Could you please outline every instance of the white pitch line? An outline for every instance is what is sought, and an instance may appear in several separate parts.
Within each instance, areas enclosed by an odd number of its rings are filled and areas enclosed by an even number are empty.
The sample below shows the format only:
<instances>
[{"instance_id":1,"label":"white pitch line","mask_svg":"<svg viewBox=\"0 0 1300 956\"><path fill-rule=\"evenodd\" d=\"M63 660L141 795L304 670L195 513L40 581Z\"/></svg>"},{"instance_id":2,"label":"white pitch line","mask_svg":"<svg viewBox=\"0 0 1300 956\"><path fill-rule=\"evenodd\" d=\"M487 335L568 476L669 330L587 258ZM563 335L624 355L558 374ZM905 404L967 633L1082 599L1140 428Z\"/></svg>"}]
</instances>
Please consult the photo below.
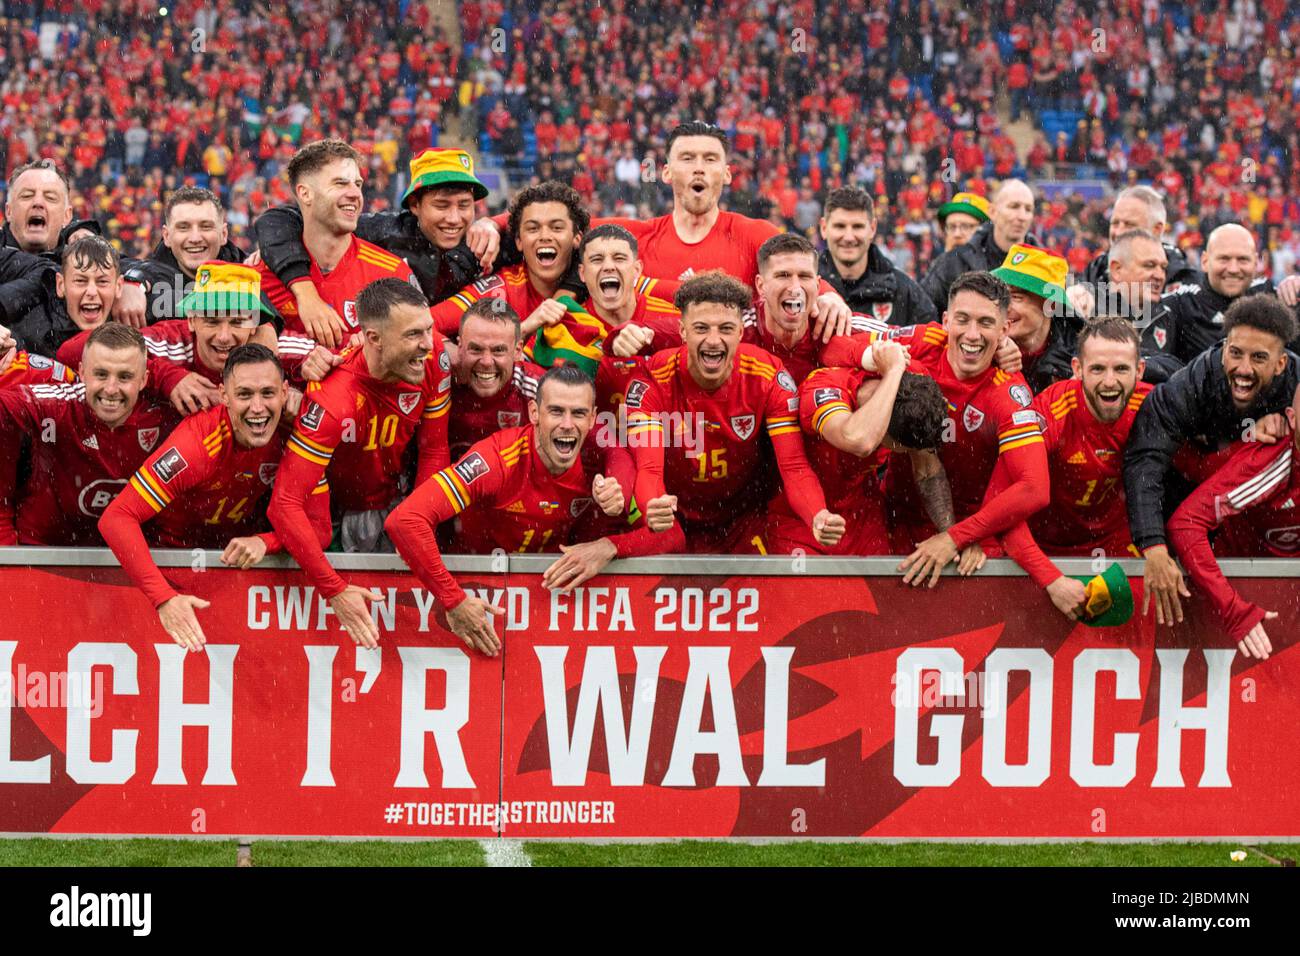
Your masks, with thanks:
<instances>
[{"instance_id":1,"label":"white pitch line","mask_svg":"<svg viewBox=\"0 0 1300 956\"><path fill-rule=\"evenodd\" d=\"M521 841L508 839L488 839L479 841L485 853L487 867L532 867L532 861L524 849Z\"/></svg>"}]
</instances>

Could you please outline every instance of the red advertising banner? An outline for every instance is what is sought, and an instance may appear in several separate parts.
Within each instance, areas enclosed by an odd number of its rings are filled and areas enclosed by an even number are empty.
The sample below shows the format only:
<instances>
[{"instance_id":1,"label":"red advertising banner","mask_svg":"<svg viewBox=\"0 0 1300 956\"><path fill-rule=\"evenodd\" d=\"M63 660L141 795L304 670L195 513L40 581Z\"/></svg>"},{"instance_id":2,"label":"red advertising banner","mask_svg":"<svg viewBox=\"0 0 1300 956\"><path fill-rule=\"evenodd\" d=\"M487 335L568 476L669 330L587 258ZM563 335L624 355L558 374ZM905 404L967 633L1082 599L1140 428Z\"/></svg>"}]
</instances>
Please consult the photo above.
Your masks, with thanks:
<instances>
[{"instance_id":1,"label":"red advertising banner","mask_svg":"<svg viewBox=\"0 0 1300 956\"><path fill-rule=\"evenodd\" d=\"M506 608L503 656L487 660L444 630L436 602L388 559L374 560L383 570L346 571L345 578L386 595L375 611L383 638L376 652L358 651L296 570L166 570L175 587L213 602L202 614L208 651L189 655L167 640L147 602L115 567L0 566L0 831L26 833L574 837L732 836L961 838L1282 837L1300 835L1300 661L1294 581L1283 576L1234 579L1244 595L1282 614L1270 629L1276 653L1263 663L1238 656L1193 600L1185 624L1156 634L1150 619L1096 630L1067 622L1025 577L984 574L915 591L869 562L835 562L835 574L753 574L767 564L677 561L684 573L652 574L666 562L633 563L566 596L542 590L535 562L457 578Z\"/></svg>"}]
</instances>

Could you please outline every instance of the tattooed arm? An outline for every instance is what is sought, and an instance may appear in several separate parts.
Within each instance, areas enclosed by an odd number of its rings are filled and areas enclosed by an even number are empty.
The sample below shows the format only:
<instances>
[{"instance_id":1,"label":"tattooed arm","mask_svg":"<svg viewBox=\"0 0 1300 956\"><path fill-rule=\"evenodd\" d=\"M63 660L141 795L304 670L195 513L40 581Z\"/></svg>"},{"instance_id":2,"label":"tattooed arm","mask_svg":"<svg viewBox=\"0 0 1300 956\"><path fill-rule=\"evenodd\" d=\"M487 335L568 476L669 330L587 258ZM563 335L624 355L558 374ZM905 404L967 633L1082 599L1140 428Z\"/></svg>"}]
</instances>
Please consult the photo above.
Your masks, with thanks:
<instances>
[{"instance_id":1,"label":"tattooed arm","mask_svg":"<svg viewBox=\"0 0 1300 956\"><path fill-rule=\"evenodd\" d=\"M928 517L938 532L945 531L956 522L950 488L943 465L935 451L908 451L911 462L915 483Z\"/></svg>"}]
</instances>

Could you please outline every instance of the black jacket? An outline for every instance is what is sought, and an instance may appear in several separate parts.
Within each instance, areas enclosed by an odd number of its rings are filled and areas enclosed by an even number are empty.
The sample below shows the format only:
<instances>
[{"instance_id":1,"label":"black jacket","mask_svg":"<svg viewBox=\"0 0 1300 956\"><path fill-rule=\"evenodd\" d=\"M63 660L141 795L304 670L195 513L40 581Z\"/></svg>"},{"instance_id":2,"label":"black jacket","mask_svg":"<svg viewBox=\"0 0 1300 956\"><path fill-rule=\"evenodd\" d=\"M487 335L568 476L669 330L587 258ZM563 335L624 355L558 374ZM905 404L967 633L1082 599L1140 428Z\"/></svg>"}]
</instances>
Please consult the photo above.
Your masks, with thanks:
<instances>
[{"instance_id":1,"label":"black jacket","mask_svg":"<svg viewBox=\"0 0 1300 956\"><path fill-rule=\"evenodd\" d=\"M27 317L35 310L39 312L45 301L43 279L48 276L50 289L53 290L55 267L48 257L27 253L15 247L3 246L0 250L0 324L10 328L17 337L27 333L29 329L39 327L39 322L34 325L26 324ZM20 347L27 347L20 341Z\"/></svg>"},{"instance_id":2,"label":"black jacket","mask_svg":"<svg viewBox=\"0 0 1300 956\"><path fill-rule=\"evenodd\" d=\"M1151 322L1143 332L1143 346L1147 349L1158 350L1172 355L1185 364L1224 338L1223 315L1234 300L1227 297L1209 287L1208 283L1183 285L1163 296ZM1242 295L1275 294L1271 281L1261 278L1255 280ZM1300 340L1288 344L1294 349Z\"/></svg>"},{"instance_id":3,"label":"black jacket","mask_svg":"<svg viewBox=\"0 0 1300 956\"><path fill-rule=\"evenodd\" d=\"M1033 359L1022 354L1023 366L1021 372L1035 395L1055 382L1071 378L1073 374L1072 359L1076 353L1076 336L1073 327L1061 318L1053 318L1043 351Z\"/></svg>"},{"instance_id":4,"label":"black jacket","mask_svg":"<svg viewBox=\"0 0 1300 956\"><path fill-rule=\"evenodd\" d=\"M1286 368L1263 390L1253 405L1244 411L1235 410L1222 362L1222 345L1207 350L1149 394L1136 415L1124 456L1124 478L1132 540L1141 549L1166 542L1164 521L1168 473L1175 454L1188 441L1198 450L1210 454L1242 438L1252 423L1265 415L1284 411L1291 403L1298 384L1297 355L1288 351Z\"/></svg>"},{"instance_id":5,"label":"black jacket","mask_svg":"<svg viewBox=\"0 0 1300 956\"><path fill-rule=\"evenodd\" d=\"M942 254L934 261L928 273L921 282L921 287L928 294L938 313L942 314L947 308L948 288L959 276L969 271L990 271L1001 266L1005 259L1008 251L998 247L993 237L993 222L986 222L979 227L968 242ZM1037 245L1037 240L1030 234L1022 241L1031 245Z\"/></svg>"},{"instance_id":6,"label":"black jacket","mask_svg":"<svg viewBox=\"0 0 1300 956\"><path fill-rule=\"evenodd\" d=\"M1193 267L1181 250L1171 244L1161 242L1168 261L1165 288L1169 289L1182 284L1203 284L1203 275L1197 268ZM1081 279L1094 290L1102 283L1109 281L1108 261L1108 253L1103 252L1090 261Z\"/></svg>"},{"instance_id":7,"label":"black jacket","mask_svg":"<svg viewBox=\"0 0 1300 956\"><path fill-rule=\"evenodd\" d=\"M74 220L61 230L54 250L38 254L57 265L62 263L63 251L69 237L78 230L85 229L96 235L102 235L102 227L96 220ZM17 249L21 248L13 234L7 222L0 231L0 246Z\"/></svg>"},{"instance_id":8,"label":"black jacket","mask_svg":"<svg viewBox=\"0 0 1300 956\"><path fill-rule=\"evenodd\" d=\"M918 325L940 320L934 305L918 284L903 272L894 267L874 243L868 249L866 270L857 280L847 280L841 277L828 250L821 253L818 262L818 272L845 300L853 312L871 316L895 326Z\"/></svg>"},{"instance_id":9,"label":"black jacket","mask_svg":"<svg viewBox=\"0 0 1300 956\"><path fill-rule=\"evenodd\" d=\"M56 281L57 269L42 257L28 256L42 264L42 271L34 274L37 287L35 299L22 316L10 327L19 348L37 354L53 358L61 344L81 331L68 316L64 300L57 295ZM0 249L0 256L19 250ZM4 296L5 286L0 291L0 297Z\"/></svg>"},{"instance_id":10,"label":"black jacket","mask_svg":"<svg viewBox=\"0 0 1300 956\"><path fill-rule=\"evenodd\" d=\"M424 236L414 215L407 209L399 213L385 212L363 214L358 222L357 235L406 260L431 305L443 301L479 277L481 270L477 259L464 242L451 250L442 250ZM253 224L254 233L264 264L286 284L310 275L310 257L302 241L303 222L300 211L293 205L282 205L266 211Z\"/></svg>"},{"instance_id":11,"label":"black jacket","mask_svg":"<svg viewBox=\"0 0 1300 956\"><path fill-rule=\"evenodd\" d=\"M193 280L185 275L171 250L160 241L148 258L133 263L123 271L124 278L128 281L141 283L145 289L147 305L146 314L148 325L175 318L176 306L191 289ZM228 242L218 250L217 258L222 262L241 263L246 257L246 253L233 243Z\"/></svg>"}]
</instances>

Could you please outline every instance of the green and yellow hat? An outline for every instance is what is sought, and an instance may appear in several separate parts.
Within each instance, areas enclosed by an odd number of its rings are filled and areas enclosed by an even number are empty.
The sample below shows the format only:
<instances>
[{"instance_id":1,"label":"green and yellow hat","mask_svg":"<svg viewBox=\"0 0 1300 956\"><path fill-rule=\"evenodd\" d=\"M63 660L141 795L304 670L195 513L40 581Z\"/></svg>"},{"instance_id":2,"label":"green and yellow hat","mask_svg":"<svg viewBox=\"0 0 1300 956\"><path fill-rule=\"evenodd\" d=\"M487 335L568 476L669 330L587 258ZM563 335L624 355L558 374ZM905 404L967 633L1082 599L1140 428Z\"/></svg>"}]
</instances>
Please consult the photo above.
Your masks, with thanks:
<instances>
[{"instance_id":1,"label":"green and yellow hat","mask_svg":"<svg viewBox=\"0 0 1300 956\"><path fill-rule=\"evenodd\" d=\"M1012 245L1002 266L991 271L993 275L1010 285L1063 306L1067 304L1065 285L1068 273L1068 265L1065 259L1042 249L1023 244Z\"/></svg>"},{"instance_id":2,"label":"green and yellow hat","mask_svg":"<svg viewBox=\"0 0 1300 956\"><path fill-rule=\"evenodd\" d=\"M952 199L939 207L938 212L938 219L941 225L950 213L963 213L971 216L981 223L989 221L989 201L984 197L972 192L962 192L954 195Z\"/></svg>"},{"instance_id":3,"label":"green and yellow hat","mask_svg":"<svg viewBox=\"0 0 1300 956\"><path fill-rule=\"evenodd\" d=\"M182 300L177 309L178 318L198 314L209 315L227 315L248 312L271 313L262 300L260 275L256 269L242 264L208 260L197 268L192 289Z\"/></svg>"},{"instance_id":4,"label":"green and yellow hat","mask_svg":"<svg viewBox=\"0 0 1300 956\"><path fill-rule=\"evenodd\" d=\"M1131 619L1134 609L1134 599L1127 575L1119 563L1112 563L1104 573L1093 577L1075 576L1085 587L1086 600L1081 620L1088 627L1111 627L1125 624Z\"/></svg>"},{"instance_id":5,"label":"green and yellow hat","mask_svg":"<svg viewBox=\"0 0 1300 956\"><path fill-rule=\"evenodd\" d=\"M410 172L411 182L402 198L403 207L413 195L426 188L443 185L464 184L470 188L476 200L484 199L488 194L488 188L474 176L474 160L466 150L455 148L428 148L410 160Z\"/></svg>"}]
</instances>

